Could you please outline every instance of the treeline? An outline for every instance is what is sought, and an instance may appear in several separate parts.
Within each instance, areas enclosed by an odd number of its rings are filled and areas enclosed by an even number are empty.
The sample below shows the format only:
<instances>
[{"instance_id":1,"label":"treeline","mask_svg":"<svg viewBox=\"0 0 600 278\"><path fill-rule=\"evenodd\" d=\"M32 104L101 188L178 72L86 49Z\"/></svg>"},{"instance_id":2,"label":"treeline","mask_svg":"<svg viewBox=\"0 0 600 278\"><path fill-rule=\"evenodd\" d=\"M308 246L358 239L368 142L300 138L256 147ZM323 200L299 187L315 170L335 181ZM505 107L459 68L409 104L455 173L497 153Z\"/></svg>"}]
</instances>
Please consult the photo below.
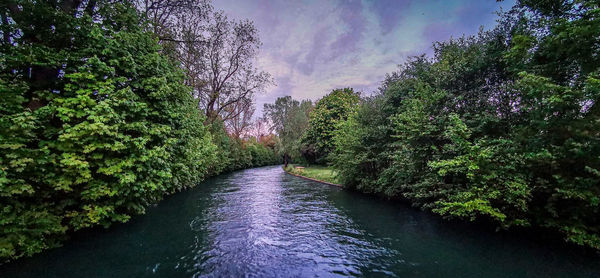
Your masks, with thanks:
<instances>
[{"instance_id":1,"label":"treeline","mask_svg":"<svg viewBox=\"0 0 600 278\"><path fill-rule=\"evenodd\" d=\"M600 249L600 69L600 0L534 1L523 0L499 18L498 25L490 31L481 31L478 35L434 43L434 57L420 56L414 57L384 79L378 93L343 111L349 113L345 120L334 111L355 101L329 103L331 94L318 102L303 135L297 137L298 149L316 151L296 152L300 159L332 164L339 173L339 178L346 187L407 200L416 206L447 217L494 223L502 228L521 227L543 228L562 234L566 240L581 245ZM316 111L322 107L328 112ZM353 99L352 93L345 96Z\"/></svg>"},{"instance_id":2,"label":"treeline","mask_svg":"<svg viewBox=\"0 0 600 278\"><path fill-rule=\"evenodd\" d=\"M281 141L279 152L283 154L288 162L307 164L326 164L330 162L329 156L334 148L334 138L338 132L339 126L344 121L352 114L360 100L360 93L350 88L334 90L322 98L314 106L311 100L294 100L290 96L280 97L273 103L264 105L262 121L267 122L278 135Z\"/></svg>"},{"instance_id":3,"label":"treeline","mask_svg":"<svg viewBox=\"0 0 600 278\"><path fill-rule=\"evenodd\" d=\"M210 3L199 1L55 1L9 0L0 2L0 220L0 261L26 256L59 245L71 231L118 222L124 222L164 196L193 186L208 176L237 169L280 163L277 137L264 133L251 137L252 95L268 85L268 74L255 71L252 63L259 41L252 23L228 21L222 12L213 12ZM207 62L214 57L237 64L239 71L229 71L212 85L207 81L205 74L223 75L222 68L230 68L228 64L219 64L207 69ZM194 32L177 21L196 20ZM223 59L221 55L235 55L235 59ZM211 48L211 54L199 50ZM230 54L233 47L240 52ZM244 77L247 83L239 84Z\"/></svg>"},{"instance_id":4,"label":"treeline","mask_svg":"<svg viewBox=\"0 0 600 278\"><path fill-rule=\"evenodd\" d=\"M259 133L254 136L249 136L245 139L241 139L226 132L222 125L222 121L211 125L212 142L217 146L214 154L218 159L209 166L209 171L214 174L229 172L237 170L255 167L280 164L283 160L280 152L281 146L278 136L270 133Z\"/></svg>"}]
</instances>

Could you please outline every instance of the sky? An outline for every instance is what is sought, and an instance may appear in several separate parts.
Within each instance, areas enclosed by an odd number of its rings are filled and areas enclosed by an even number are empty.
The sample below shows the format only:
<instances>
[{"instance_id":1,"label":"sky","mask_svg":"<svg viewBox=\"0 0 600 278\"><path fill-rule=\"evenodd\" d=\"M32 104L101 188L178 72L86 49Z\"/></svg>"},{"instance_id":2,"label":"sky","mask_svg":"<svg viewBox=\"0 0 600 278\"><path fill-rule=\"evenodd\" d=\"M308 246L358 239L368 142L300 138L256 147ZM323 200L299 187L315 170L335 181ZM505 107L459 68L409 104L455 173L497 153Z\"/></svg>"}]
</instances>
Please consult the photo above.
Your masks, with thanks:
<instances>
[{"instance_id":1,"label":"sky","mask_svg":"<svg viewBox=\"0 0 600 278\"><path fill-rule=\"evenodd\" d=\"M501 9L508 10L514 4L514 0L506 0L499 3L494 0L413 0L330 1L276 0L214 0L214 7L223 11L233 20L250 19L258 29L262 45L256 63L257 67L271 74L276 84L256 96L257 114L260 115L264 103L274 102L277 97L289 95L296 99L310 99L315 101L336 88L351 87L367 96L375 91L386 74L395 71L408 57L423 54L432 55L432 43L464 35L476 34L481 26L488 30L494 26L498 17L495 12Z\"/></svg>"}]
</instances>

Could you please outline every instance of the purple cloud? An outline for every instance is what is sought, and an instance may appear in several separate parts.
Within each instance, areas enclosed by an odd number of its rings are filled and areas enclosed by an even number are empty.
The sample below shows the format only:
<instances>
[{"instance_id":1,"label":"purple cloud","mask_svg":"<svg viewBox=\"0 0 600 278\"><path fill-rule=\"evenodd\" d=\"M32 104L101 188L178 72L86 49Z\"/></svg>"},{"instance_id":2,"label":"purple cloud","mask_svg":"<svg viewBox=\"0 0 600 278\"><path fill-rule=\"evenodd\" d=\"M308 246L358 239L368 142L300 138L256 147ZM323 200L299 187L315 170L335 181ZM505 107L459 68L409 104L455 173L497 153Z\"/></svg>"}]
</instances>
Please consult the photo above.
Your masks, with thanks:
<instances>
[{"instance_id":1,"label":"purple cloud","mask_svg":"<svg viewBox=\"0 0 600 278\"><path fill-rule=\"evenodd\" d=\"M355 0L353 1L345 2L339 5L338 8L339 17L342 23L347 26L347 30L332 43L330 47L330 51L331 55L327 61L331 61L342 55L355 51L357 47L358 42L362 39L366 24L366 20L363 15L363 7L360 1Z\"/></svg>"},{"instance_id":2,"label":"purple cloud","mask_svg":"<svg viewBox=\"0 0 600 278\"><path fill-rule=\"evenodd\" d=\"M399 24L402 17L403 13L405 13L412 1L408 0L375 0L370 2L371 7L377 16L379 20L380 27L383 35L385 35L391 31Z\"/></svg>"},{"instance_id":3,"label":"purple cloud","mask_svg":"<svg viewBox=\"0 0 600 278\"><path fill-rule=\"evenodd\" d=\"M431 42L477 33L481 24L488 28L493 26L497 17L494 13L501 7L508 8L514 4L514 0L506 0L499 3L495 1L461 0L449 1L371 0L332 1L314 0L297 1L275 0L250 0L246 1L230 0L215 0L215 8L224 10L232 19L252 19L259 30L263 45L258 60L262 69L272 74L277 85L269 88L266 93L256 97L258 115L264 102L273 102L279 96L290 95L298 99L318 99L332 89L349 86L368 94L377 89L385 74L397 69L397 65L405 62L407 57L424 53L431 55Z\"/></svg>"},{"instance_id":4,"label":"purple cloud","mask_svg":"<svg viewBox=\"0 0 600 278\"><path fill-rule=\"evenodd\" d=\"M295 64L290 64L293 66L304 74L309 75L313 73L316 64L318 59L325 54L327 45L327 40L330 34L330 27L326 27L320 29L314 33L312 44L310 48L303 61Z\"/></svg>"}]
</instances>

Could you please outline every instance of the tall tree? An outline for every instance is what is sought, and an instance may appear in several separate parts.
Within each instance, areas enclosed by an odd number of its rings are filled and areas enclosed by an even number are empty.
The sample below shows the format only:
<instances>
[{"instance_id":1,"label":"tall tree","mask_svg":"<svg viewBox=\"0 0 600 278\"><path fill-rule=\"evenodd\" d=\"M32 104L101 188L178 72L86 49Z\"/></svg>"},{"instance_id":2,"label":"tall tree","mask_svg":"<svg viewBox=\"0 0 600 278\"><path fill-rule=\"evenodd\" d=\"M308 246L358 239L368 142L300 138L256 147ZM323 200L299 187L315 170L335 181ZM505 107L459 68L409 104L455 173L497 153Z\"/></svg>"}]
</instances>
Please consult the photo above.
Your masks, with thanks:
<instances>
[{"instance_id":1,"label":"tall tree","mask_svg":"<svg viewBox=\"0 0 600 278\"><path fill-rule=\"evenodd\" d=\"M225 109L227 114L229 115L228 119L224 121L225 127L234 138L240 138L247 135L247 133L250 129L252 124L252 118L254 114L255 110L252 100L245 100L243 101L239 101L229 106Z\"/></svg>"},{"instance_id":2,"label":"tall tree","mask_svg":"<svg viewBox=\"0 0 600 278\"><path fill-rule=\"evenodd\" d=\"M196 62L206 66L204 71L199 72L198 79L204 81L201 86L196 86L194 90L209 120L213 120L220 116L224 121L235 115L226 109L238 102L253 98L254 94L261 92L271 83L271 75L254 67L254 63L259 48L261 44L255 27L251 21L232 22L221 12L214 12L210 18L207 30L206 47L202 56L197 58Z\"/></svg>"},{"instance_id":3,"label":"tall tree","mask_svg":"<svg viewBox=\"0 0 600 278\"><path fill-rule=\"evenodd\" d=\"M162 43L204 42L200 32L204 26L209 13L214 10L209 0L134 0L136 8L140 11L142 17L148 20L150 24L151 31L156 34ZM188 35L190 28L199 28L194 30L195 37L189 37Z\"/></svg>"},{"instance_id":4,"label":"tall tree","mask_svg":"<svg viewBox=\"0 0 600 278\"><path fill-rule=\"evenodd\" d=\"M251 21L245 20L237 22L228 19L223 11L215 11L208 1L138 0L137 6L151 23L155 32L168 53L177 61L186 74L186 84L193 88L194 96L199 99L199 108L203 110L211 123L218 118L226 121L238 116L232 106L241 106L237 103L251 103L255 94L261 92L272 83L271 77L268 73L258 70L255 66L256 57L261 44L256 27Z\"/></svg>"},{"instance_id":5,"label":"tall tree","mask_svg":"<svg viewBox=\"0 0 600 278\"><path fill-rule=\"evenodd\" d=\"M360 93L354 92L353 88L346 88L342 89L336 89L322 98L316 103L315 108L310 115L309 126L302 140L304 146L303 151L305 158L311 162L325 163L328 155L333 151L334 145L333 138L338 129L339 123L346 120L351 113L355 110L360 99Z\"/></svg>"},{"instance_id":6,"label":"tall tree","mask_svg":"<svg viewBox=\"0 0 600 278\"><path fill-rule=\"evenodd\" d=\"M290 96L278 97L275 102L271 104L265 104L263 112L266 118L268 118L272 124L271 130L276 132L279 136L281 141L282 147L281 151L282 155L293 158L300 158L300 139L307 128L308 127L309 115L313 108L312 101L308 100L296 101Z\"/></svg>"}]
</instances>

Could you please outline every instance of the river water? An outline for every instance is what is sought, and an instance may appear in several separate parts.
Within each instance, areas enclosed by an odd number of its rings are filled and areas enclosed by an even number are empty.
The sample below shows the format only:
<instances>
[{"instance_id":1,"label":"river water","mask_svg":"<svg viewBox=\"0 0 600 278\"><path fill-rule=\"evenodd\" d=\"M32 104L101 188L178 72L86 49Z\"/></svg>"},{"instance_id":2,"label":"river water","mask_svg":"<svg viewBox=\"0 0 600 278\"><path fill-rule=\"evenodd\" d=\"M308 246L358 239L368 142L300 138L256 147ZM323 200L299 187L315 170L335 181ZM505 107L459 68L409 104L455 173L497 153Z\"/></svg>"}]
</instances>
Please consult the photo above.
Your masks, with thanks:
<instances>
[{"instance_id":1,"label":"river water","mask_svg":"<svg viewBox=\"0 0 600 278\"><path fill-rule=\"evenodd\" d=\"M116 225L108 229L99 229L78 233L62 247L46 251L31 258L22 259L0 267L0 277L266 277L329 277L333 276L408 277L600 277L600 256L593 254L582 254L581 250L535 241L516 235L483 230L472 225L449 223L436 216L400 204L295 177L284 173L278 165L241 171L217 177L204 182L193 189L170 196L156 206L149 208L145 215L134 217L129 223Z\"/></svg>"}]
</instances>

